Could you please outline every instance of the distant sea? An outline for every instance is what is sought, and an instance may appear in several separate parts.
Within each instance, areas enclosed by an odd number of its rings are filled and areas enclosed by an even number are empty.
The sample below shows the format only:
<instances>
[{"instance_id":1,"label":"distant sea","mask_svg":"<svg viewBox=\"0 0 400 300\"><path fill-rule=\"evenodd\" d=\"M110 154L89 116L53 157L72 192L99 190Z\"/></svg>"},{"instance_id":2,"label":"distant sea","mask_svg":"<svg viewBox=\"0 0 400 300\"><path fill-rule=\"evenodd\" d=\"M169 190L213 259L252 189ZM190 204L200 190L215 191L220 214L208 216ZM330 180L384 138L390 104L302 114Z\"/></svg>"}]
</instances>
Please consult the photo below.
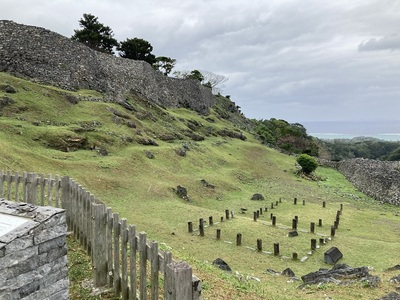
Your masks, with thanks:
<instances>
[{"instance_id":1,"label":"distant sea","mask_svg":"<svg viewBox=\"0 0 400 300\"><path fill-rule=\"evenodd\" d=\"M309 135L322 139L350 139L356 137L371 137L387 141L400 141L400 121L340 121L320 121L322 122L313 121L311 122L305 122L301 123L306 129Z\"/></svg>"}]
</instances>

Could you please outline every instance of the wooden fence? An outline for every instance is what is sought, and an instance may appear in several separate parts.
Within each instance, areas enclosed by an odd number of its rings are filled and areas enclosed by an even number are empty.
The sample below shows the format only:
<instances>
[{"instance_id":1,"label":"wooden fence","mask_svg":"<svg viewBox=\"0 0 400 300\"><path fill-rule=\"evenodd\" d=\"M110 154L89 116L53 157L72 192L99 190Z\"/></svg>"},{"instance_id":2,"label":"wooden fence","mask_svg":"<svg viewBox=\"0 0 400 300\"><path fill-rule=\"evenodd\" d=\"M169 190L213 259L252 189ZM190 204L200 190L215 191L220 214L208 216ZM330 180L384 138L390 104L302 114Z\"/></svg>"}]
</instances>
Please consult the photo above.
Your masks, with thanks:
<instances>
[{"instance_id":1,"label":"wooden fence","mask_svg":"<svg viewBox=\"0 0 400 300\"><path fill-rule=\"evenodd\" d=\"M192 268L184 262L172 260L172 253L160 251L156 241L147 242L146 232L137 232L135 225L128 225L126 219L120 219L119 214L114 212L92 194L72 179L66 176L55 176L23 172L22 174L0 171L0 197L12 201L44 206L60 207L65 209L68 227L91 258L93 269L93 279L95 286L107 286L113 289L116 296L133 300L137 299L194 300L201 299L201 284L198 278L192 275ZM165 284L159 284L162 280Z\"/></svg>"}]
</instances>

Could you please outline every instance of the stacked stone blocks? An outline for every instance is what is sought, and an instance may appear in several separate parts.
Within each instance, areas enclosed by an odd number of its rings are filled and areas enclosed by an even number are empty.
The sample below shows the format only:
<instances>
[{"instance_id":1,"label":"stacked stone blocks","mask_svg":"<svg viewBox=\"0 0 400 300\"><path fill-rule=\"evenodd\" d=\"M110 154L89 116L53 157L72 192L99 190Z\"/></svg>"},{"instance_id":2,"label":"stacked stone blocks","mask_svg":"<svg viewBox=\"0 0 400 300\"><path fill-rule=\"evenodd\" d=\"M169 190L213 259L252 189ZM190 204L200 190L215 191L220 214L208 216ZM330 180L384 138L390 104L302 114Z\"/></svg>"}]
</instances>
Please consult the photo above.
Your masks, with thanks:
<instances>
[{"instance_id":1,"label":"stacked stone blocks","mask_svg":"<svg viewBox=\"0 0 400 300\"><path fill-rule=\"evenodd\" d=\"M0 237L0 299L8 300L21 299L28 300L39 299L58 300L69 299L66 235L67 229L65 211L61 209L49 207L37 207L30 204L13 202L0 199L0 222L2 215L12 215L26 218L26 222Z\"/></svg>"}]
</instances>

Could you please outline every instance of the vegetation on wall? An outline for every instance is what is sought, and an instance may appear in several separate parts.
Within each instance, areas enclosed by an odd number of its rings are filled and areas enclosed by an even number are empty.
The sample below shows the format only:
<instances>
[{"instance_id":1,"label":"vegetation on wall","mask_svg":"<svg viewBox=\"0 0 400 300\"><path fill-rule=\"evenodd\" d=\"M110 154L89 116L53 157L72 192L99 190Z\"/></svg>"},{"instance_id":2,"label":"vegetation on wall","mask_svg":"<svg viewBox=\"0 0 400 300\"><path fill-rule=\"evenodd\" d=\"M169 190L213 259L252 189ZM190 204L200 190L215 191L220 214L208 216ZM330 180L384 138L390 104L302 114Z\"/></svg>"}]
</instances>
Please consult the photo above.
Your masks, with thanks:
<instances>
[{"instance_id":1,"label":"vegetation on wall","mask_svg":"<svg viewBox=\"0 0 400 300\"><path fill-rule=\"evenodd\" d=\"M325 140L321 142L328 153L329 153L327 158L333 160L339 160L355 158L364 158L395 161L400 159L400 142L389 141L385 141L373 138L365 137L357 137L359 138L346 139Z\"/></svg>"}]
</instances>

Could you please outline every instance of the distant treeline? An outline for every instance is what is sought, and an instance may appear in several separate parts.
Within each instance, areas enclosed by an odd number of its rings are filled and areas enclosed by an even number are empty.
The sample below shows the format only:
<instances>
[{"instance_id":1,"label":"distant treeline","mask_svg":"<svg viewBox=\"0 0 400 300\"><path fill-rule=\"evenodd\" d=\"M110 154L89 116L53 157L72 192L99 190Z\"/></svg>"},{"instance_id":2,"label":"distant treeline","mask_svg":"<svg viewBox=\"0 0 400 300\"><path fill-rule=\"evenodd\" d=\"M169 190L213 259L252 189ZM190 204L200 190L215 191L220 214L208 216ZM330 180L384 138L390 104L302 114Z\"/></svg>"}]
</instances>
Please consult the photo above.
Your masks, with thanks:
<instances>
[{"instance_id":1,"label":"distant treeline","mask_svg":"<svg viewBox=\"0 0 400 300\"><path fill-rule=\"evenodd\" d=\"M343 139L325 140L321 141L320 147L323 147L325 151L330 157L323 157L333 160L342 160L352 158L365 158L382 160L393 161L400 161L400 142L387 141L366 137L357 137L359 138L347 139Z\"/></svg>"},{"instance_id":2,"label":"distant treeline","mask_svg":"<svg viewBox=\"0 0 400 300\"><path fill-rule=\"evenodd\" d=\"M353 158L365 158L381 160L396 161L400 161L400 142L386 141L368 137L361 137L349 139L321 140L308 135L306 129L302 124L296 123L289 123L284 120L273 118L269 120L252 120L255 132L259 139L265 144L276 147L293 154L298 154L305 153L313 156L331 160L341 160Z\"/></svg>"}]
</instances>

